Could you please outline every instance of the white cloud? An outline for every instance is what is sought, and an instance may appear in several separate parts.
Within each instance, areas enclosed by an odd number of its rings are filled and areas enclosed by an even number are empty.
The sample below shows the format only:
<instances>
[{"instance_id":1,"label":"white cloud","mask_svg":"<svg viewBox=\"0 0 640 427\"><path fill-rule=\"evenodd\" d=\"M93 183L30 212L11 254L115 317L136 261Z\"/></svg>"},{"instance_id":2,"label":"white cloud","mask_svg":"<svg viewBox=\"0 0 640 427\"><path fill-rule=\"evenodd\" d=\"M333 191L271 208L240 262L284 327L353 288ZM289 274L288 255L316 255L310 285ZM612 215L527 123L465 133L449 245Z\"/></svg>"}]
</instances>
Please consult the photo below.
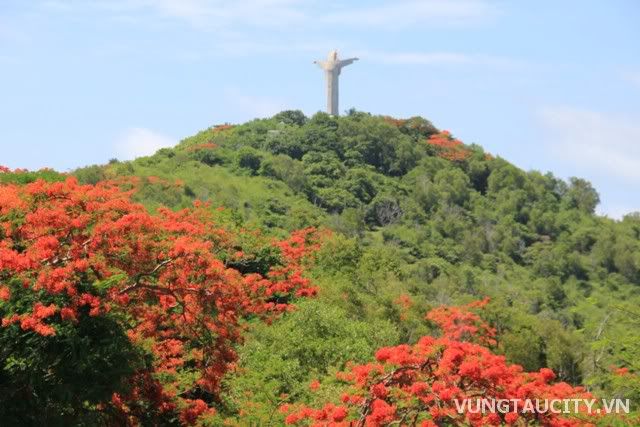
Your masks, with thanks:
<instances>
[{"instance_id":1,"label":"white cloud","mask_svg":"<svg viewBox=\"0 0 640 427\"><path fill-rule=\"evenodd\" d=\"M344 47L344 40L335 40L329 30L351 28L381 31L407 28L411 26L418 26L426 28L475 25L491 20L500 14L495 2L487 0L380 0L355 6L347 2L336 0L246 0L239 1L219 0L94 0L90 2L79 0L41 0L40 4L49 14L52 10L67 14L79 14L88 10L124 24L160 29L180 21L195 30L208 33L210 51L197 50L179 54L177 59L190 61L209 56L244 56L255 53L278 53L323 52L337 46ZM454 53L430 53L394 52L374 56L377 62L401 64L485 64L502 66L510 60L479 55L470 55Z\"/></svg>"},{"instance_id":2,"label":"white cloud","mask_svg":"<svg viewBox=\"0 0 640 427\"><path fill-rule=\"evenodd\" d=\"M640 184L640 120L569 107L548 107L540 110L540 117L551 142L549 147L558 157L572 161L585 169L602 173L607 176L620 178Z\"/></svg>"},{"instance_id":3,"label":"white cloud","mask_svg":"<svg viewBox=\"0 0 640 427\"><path fill-rule=\"evenodd\" d=\"M173 18L184 21L198 29L204 30L213 29L232 29L238 24L248 24L263 27L278 27L303 21L306 15L303 9L308 2L301 0L249 0L239 1L217 0L111 0L93 3L104 10L119 13L129 13L151 11L166 17Z\"/></svg>"},{"instance_id":4,"label":"white cloud","mask_svg":"<svg viewBox=\"0 0 640 427\"><path fill-rule=\"evenodd\" d=\"M240 1L218 0L96 0L90 4L103 10L119 14L126 14L150 12L166 17L181 20L201 30L222 29L236 32L237 28L249 26L272 28L290 28L294 26L305 29L323 29L327 26L352 26L381 29L404 29L408 26L421 25L428 27L438 27L475 25L491 20L500 14L496 4L487 0L384 0L372 5L354 7L350 6L341 6L347 2L308 0L246 0ZM48 0L47 3L58 4L61 0Z\"/></svg>"},{"instance_id":5,"label":"white cloud","mask_svg":"<svg viewBox=\"0 0 640 427\"><path fill-rule=\"evenodd\" d=\"M159 148L170 147L176 145L177 141L169 137L145 128L131 128L124 132L116 141L115 146L117 157L122 160L130 160L138 157L150 155L156 152Z\"/></svg>"},{"instance_id":6,"label":"white cloud","mask_svg":"<svg viewBox=\"0 0 640 427\"><path fill-rule=\"evenodd\" d=\"M402 0L400 1L387 1L375 6L346 9L327 14L323 19L326 23L392 29L403 29L408 26L421 25L428 27L457 26L475 25L493 18L500 13L495 5L485 0Z\"/></svg>"}]
</instances>

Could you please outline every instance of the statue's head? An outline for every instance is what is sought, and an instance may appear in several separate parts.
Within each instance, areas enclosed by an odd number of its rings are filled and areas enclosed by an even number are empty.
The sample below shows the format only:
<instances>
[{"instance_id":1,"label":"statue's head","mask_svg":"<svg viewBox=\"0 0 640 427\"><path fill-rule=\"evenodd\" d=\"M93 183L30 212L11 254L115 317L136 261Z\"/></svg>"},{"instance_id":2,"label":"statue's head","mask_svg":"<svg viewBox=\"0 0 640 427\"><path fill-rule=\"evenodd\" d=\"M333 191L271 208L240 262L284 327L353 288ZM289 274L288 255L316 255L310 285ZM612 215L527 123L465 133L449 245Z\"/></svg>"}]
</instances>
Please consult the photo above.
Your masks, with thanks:
<instances>
[{"instance_id":1,"label":"statue's head","mask_svg":"<svg viewBox=\"0 0 640 427\"><path fill-rule=\"evenodd\" d=\"M328 60L331 61L337 61L338 58L338 54L337 50L332 50L328 55Z\"/></svg>"}]
</instances>

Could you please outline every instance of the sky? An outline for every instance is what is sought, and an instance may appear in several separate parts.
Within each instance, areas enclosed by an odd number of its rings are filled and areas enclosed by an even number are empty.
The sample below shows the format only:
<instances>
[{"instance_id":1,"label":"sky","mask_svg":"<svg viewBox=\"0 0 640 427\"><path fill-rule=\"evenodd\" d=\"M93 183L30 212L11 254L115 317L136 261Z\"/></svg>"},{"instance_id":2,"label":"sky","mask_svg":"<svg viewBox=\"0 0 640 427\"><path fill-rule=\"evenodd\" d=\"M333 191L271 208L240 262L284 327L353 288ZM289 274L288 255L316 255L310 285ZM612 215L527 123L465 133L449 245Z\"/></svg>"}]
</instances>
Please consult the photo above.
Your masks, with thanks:
<instances>
[{"instance_id":1,"label":"sky","mask_svg":"<svg viewBox=\"0 0 640 427\"><path fill-rule=\"evenodd\" d=\"M51 167L64 172L85 165L146 155L215 124L239 123L287 109L299 109L310 115L325 108L324 76L312 61L323 58L334 48L344 57L358 56L361 60L343 70L340 81L341 110L352 109L402 118L420 115L467 143L475 143L527 170L549 171L564 179L575 176L589 179L600 193L599 213L615 218L640 209L640 4L634 0L591 1L405 0L353 1L307 0L0 0L0 165L32 169Z\"/></svg>"}]
</instances>

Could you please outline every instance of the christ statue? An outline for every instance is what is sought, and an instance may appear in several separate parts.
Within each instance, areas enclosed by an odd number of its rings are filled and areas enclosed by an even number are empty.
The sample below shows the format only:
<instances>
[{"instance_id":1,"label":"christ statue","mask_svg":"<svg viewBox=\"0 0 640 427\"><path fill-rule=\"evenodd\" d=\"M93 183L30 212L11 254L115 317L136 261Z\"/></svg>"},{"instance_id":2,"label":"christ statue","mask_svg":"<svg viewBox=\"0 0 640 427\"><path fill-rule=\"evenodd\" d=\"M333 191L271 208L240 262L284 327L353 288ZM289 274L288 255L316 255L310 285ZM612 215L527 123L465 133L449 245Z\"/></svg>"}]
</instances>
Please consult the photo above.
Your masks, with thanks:
<instances>
[{"instance_id":1,"label":"christ statue","mask_svg":"<svg viewBox=\"0 0 640 427\"><path fill-rule=\"evenodd\" d=\"M326 61L315 61L313 62L325 71L327 86L327 113L335 116L339 115L339 76L342 68L359 59L357 58L351 58L342 60L338 58L338 54L335 50L330 52Z\"/></svg>"}]
</instances>

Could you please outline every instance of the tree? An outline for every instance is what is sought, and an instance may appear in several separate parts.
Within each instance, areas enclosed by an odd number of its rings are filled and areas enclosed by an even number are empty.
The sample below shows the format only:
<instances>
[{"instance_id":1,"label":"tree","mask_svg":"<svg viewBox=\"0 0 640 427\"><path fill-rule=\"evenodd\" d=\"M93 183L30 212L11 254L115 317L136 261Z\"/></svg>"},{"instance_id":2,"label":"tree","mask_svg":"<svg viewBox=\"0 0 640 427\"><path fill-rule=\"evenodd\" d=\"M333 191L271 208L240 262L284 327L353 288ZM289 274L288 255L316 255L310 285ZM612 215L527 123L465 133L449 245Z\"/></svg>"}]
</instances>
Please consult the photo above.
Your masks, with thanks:
<instances>
[{"instance_id":1,"label":"tree","mask_svg":"<svg viewBox=\"0 0 640 427\"><path fill-rule=\"evenodd\" d=\"M383 194L375 197L368 207L365 216L366 223L372 226L385 226L393 223L399 220L402 216L403 212L396 198L392 196Z\"/></svg>"},{"instance_id":2,"label":"tree","mask_svg":"<svg viewBox=\"0 0 640 427\"><path fill-rule=\"evenodd\" d=\"M594 213L596 207L600 201L599 195L589 182L581 178L571 177L569 187L564 197L566 202L570 208L574 208L589 214Z\"/></svg>"},{"instance_id":3,"label":"tree","mask_svg":"<svg viewBox=\"0 0 640 427\"><path fill-rule=\"evenodd\" d=\"M279 262L271 264L266 275L250 272L244 274L228 265L252 261L260 252L240 243L246 238L260 238L248 231L246 236L217 225L212 211L203 205L175 212L163 208L151 216L143 207L130 201L131 194L108 182L96 186L79 184L73 177L64 182L48 183L41 180L24 186L10 185L0 186L0 344L0 374L3 390L0 408L3 421L32 419L53 424L85 422L92 426L101 418L117 424L167 424L178 418L184 424L193 424L200 417L212 414L222 376L236 360L234 345L242 340L243 318L267 318L289 309L293 298L314 295L315 289L302 275L302 261L315 246L312 228L296 232L290 238L276 243L280 252Z\"/></svg>"},{"instance_id":4,"label":"tree","mask_svg":"<svg viewBox=\"0 0 640 427\"><path fill-rule=\"evenodd\" d=\"M295 191L300 192L307 190L307 178L304 172L304 168L301 162L283 154L281 154L265 160L261 164L260 174L266 176L276 178L282 181Z\"/></svg>"},{"instance_id":5,"label":"tree","mask_svg":"<svg viewBox=\"0 0 640 427\"><path fill-rule=\"evenodd\" d=\"M381 173L397 176L405 174L415 163L415 143L408 137L400 132L396 127L383 122L376 118L368 116L345 117L340 124L337 134L341 142L341 148L344 152L345 161L351 166L363 166L363 163L372 166Z\"/></svg>"},{"instance_id":6,"label":"tree","mask_svg":"<svg viewBox=\"0 0 640 427\"><path fill-rule=\"evenodd\" d=\"M238 167L249 170L252 174L256 174L260 167L262 159L262 156L255 150L248 147L244 147L238 152L237 157Z\"/></svg>"},{"instance_id":7,"label":"tree","mask_svg":"<svg viewBox=\"0 0 640 427\"><path fill-rule=\"evenodd\" d=\"M358 200L365 204L367 204L376 196L377 192L376 184L372 173L365 169L357 168L353 168L348 170L345 177L340 183L341 186L350 193L354 195Z\"/></svg>"},{"instance_id":8,"label":"tree","mask_svg":"<svg viewBox=\"0 0 640 427\"><path fill-rule=\"evenodd\" d=\"M352 366L346 371L337 374L337 379L347 385L338 402L329 402L317 409L301 405L283 405L281 410L287 414L286 424L300 425L309 420L319 425L334 426L382 426L396 424L413 426L462 425L494 425L539 423L545 425L579 426L590 420L596 420L595 416L585 413L573 418L567 414L548 412L528 412L525 407L512 404L508 413L491 412L487 414L470 410L468 404L460 403L465 399L491 398L496 399L549 399L591 398L584 389L564 383L554 383L555 373L546 367L536 372L524 372L520 366L507 364L503 356L494 355L487 346L495 345L494 330L471 311L486 306L488 299L459 307L439 307L429 312L426 318L441 327L442 337L423 336L416 344L379 348L375 355L376 361Z\"/></svg>"},{"instance_id":9,"label":"tree","mask_svg":"<svg viewBox=\"0 0 640 427\"><path fill-rule=\"evenodd\" d=\"M284 402L282 396L296 400L314 393L309 384L315 379L327 377L329 369L343 369L347 360L365 362L376 347L397 342L397 333L388 321L379 321L372 323L352 320L344 310L313 299L298 304L296 310L286 314L271 325L261 324L253 331L251 338L241 350L238 375L228 377L228 390L225 394L225 400L238 413L243 410L239 420L242 425L267 425L270 414L278 408L272 402Z\"/></svg>"},{"instance_id":10,"label":"tree","mask_svg":"<svg viewBox=\"0 0 640 427\"><path fill-rule=\"evenodd\" d=\"M301 110L287 110L279 113L274 116L273 115L273 119L279 122L282 122L288 125L302 126L307 123L308 119Z\"/></svg>"},{"instance_id":11,"label":"tree","mask_svg":"<svg viewBox=\"0 0 640 427\"><path fill-rule=\"evenodd\" d=\"M438 195L438 199L443 203L448 204L453 204L461 206L465 205L469 198L470 191L469 190L470 184L468 176L463 172L458 169L446 169L437 172L434 178L434 181Z\"/></svg>"},{"instance_id":12,"label":"tree","mask_svg":"<svg viewBox=\"0 0 640 427\"><path fill-rule=\"evenodd\" d=\"M335 154L330 152L309 152L303 156L302 160L304 167L304 171L307 176L311 186L320 188L325 187L331 187L333 183L345 174L345 168Z\"/></svg>"}]
</instances>

